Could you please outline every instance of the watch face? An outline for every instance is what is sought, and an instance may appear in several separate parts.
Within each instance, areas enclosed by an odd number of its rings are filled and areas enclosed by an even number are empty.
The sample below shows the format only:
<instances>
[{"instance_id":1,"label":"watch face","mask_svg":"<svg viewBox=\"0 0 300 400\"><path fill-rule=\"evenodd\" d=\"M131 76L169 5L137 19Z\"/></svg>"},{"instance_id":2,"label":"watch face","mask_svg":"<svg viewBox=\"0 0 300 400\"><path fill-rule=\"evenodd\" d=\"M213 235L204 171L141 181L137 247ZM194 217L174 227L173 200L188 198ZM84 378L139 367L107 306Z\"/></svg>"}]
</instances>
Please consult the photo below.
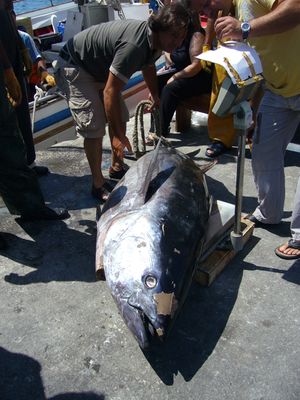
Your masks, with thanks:
<instances>
[{"instance_id":1,"label":"watch face","mask_svg":"<svg viewBox=\"0 0 300 400\"><path fill-rule=\"evenodd\" d=\"M250 30L250 24L248 22L244 22L241 24L241 28L243 32L249 32Z\"/></svg>"},{"instance_id":2,"label":"watch face","mask_svg":"<svg viewBox=\"0 0 300 400\"><path fill-rule=\"evenodd\" d=\"M241 25L242 35L242 39L245 40L247 39L251 28L249 23L247 22L242 22Z\"/></svg>"}]
</instances>

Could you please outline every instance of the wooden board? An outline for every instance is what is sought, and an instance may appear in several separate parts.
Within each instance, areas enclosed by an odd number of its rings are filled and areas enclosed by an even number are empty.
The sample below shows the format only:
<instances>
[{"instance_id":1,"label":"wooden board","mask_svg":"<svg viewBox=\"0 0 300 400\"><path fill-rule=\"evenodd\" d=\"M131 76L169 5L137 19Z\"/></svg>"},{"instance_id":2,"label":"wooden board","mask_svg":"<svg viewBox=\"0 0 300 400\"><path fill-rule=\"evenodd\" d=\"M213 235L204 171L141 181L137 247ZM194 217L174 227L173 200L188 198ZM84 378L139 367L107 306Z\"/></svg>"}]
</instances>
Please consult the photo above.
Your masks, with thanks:
<instances>
[{"instance_id":1,"label":"wooden board","mask_svg":"<svg viewBox=\"0 0 300 400\"><path fill-rule=\"evenodd\" d=\"M238 253L232 249L220 250L222 249L215 249L205 260L201 261L197 267L194 279L198 283L203 286L210 286L216 278L224 269L234 257ZM250 239L253 233L255 224L242 216L241 220L242 226L242 240L244 246L249 239Z\"/></svg>"}]
</instances>

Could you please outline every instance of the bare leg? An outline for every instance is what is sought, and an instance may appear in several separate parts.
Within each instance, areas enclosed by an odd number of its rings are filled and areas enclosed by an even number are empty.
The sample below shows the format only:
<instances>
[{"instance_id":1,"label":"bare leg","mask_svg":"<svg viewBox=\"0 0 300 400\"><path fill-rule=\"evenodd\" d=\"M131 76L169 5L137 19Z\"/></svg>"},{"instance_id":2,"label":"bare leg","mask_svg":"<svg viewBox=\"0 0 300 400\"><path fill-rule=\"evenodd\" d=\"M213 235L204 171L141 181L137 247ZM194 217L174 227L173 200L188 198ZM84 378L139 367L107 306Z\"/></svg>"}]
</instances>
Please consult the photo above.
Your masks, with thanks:
<instances>
[{"instance_id":1,"label":"bare leg","mask_svg":"<svg viewBox=\"0 0 300 400\"><path fill-rule=\"evenodd\" d=\"M105 180L103 176L101 168L102 158L102 138L84 138L84 148L90 168L92 176L93 184L95 188L99 188L104 184Z\"/></svg>"}]
</instances>

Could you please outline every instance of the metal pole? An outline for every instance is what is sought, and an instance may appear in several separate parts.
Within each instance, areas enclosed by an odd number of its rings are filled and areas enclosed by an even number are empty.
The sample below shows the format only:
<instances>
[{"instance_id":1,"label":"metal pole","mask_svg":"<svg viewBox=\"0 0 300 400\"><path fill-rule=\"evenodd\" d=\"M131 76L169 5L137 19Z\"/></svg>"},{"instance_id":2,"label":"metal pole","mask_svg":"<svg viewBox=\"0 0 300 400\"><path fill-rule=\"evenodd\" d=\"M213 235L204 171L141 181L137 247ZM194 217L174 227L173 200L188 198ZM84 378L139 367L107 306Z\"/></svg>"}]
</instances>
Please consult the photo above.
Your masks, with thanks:
<instances>
[{"instance_id":1,"label":"metal pole","mask_svg":"<svg viewBox=\"0 0 300 400\"><path fill-rule=\"evenodd\" d=\"M238 136L238 153L237 168L236 185L235 208L234 225L234 229L231 233L231 240L233 247L236 252L241 251L243 247L241 225L241 215L243 194L244 178L245 150L247 129L250 127L252 119L252 113L251 108L248 102L244 102L239 105L234 114L234 126L236 129Z\"/></svg>"},{"instance_id":2,"label":"metal pole","mask_svg":"<svg viewBox=\"0 0 300 400\"><path fill-rule=\"evenodd\" d=\"M242 200L243 196L244 174L245 154L246 134L246 130L239 130L238 133L239 136L238 141L238 153L237 168L236 189L236 193L235 206L236 208L234 224L234 231L237 235L241 233L241 220Z\"/></svg>"}]
</instances>

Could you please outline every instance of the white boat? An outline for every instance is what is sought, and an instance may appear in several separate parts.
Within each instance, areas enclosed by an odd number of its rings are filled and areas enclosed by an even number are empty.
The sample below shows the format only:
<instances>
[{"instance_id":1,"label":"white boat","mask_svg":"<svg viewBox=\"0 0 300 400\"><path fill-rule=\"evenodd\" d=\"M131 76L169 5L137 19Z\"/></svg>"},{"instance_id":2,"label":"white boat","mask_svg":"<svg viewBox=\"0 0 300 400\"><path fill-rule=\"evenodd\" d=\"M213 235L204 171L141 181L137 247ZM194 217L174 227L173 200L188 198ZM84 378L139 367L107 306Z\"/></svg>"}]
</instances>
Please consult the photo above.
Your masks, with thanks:
<instances>
[{"instance_id":1,"label":"white boat","mask_svg":"<svg viewBox=\"0 0 300 400\"><path fill-rule=\"evenodd\" d=\"M17 19L18 23L28 23L29 21L33 31L33 35L41 29L52 27L52 31L55 31L55 24L62 20L66 20L65 29L63 39L67 39L75 35L74 28L76 19L77 23L77 31L92 25L110 20L119 19L121 13L109 6L104 6L95 1L94 2L85 4L78 11L78 5L72 1L67 3L17 15ZM73 121L66 101L60 94L53 92L47 94L39 91L35 100L29 104L30 108L32 121L34 142L37 149L42 149L65 140L71 139L76 137ZM130 79L123 92L124 99L129 111L130 116L133 115L137 104L142 100L148 98L148 91L142 76L141 72L137 72ZM131 18L144 20L148 18L149 14L148 4L138 4L122 3L122 12L126 18ZM49 60L54 60L57 56L62 44L54 44L50 50L43 52L44 57ZM157 68L160 69L164 62L164 58L162 56L157 63ZM70 26L70 31L68 32L68 26ZM81 25L78 29L78 23Z\"/></svg>"},{"instance_id":2,"label":"white boat","mask_svg":"<svg viewBox=\"0 0 300 400\"><path fill-rule=\"evenodd\" d=\"M29 104L31 113L31 117L33 121L33 136L36 149L44 149L49 147L54 144L58 143L65 140L74 139L76 135L72 118L66 101L59 94L50 94L44 96L37 100ZM130 116L133 116L137 104L142 100L147 99L148 95L148 90L142 76L141 72L138 72L133 75L124 89L123 94ZM157 65L158 70L164 63L163 57L158 60Z\"/></svg>"}]
</instances>

